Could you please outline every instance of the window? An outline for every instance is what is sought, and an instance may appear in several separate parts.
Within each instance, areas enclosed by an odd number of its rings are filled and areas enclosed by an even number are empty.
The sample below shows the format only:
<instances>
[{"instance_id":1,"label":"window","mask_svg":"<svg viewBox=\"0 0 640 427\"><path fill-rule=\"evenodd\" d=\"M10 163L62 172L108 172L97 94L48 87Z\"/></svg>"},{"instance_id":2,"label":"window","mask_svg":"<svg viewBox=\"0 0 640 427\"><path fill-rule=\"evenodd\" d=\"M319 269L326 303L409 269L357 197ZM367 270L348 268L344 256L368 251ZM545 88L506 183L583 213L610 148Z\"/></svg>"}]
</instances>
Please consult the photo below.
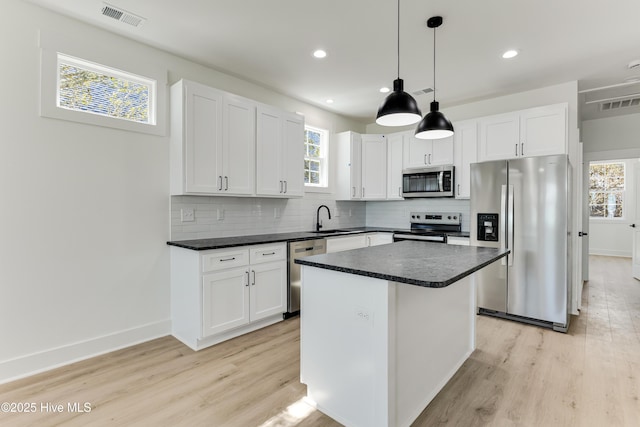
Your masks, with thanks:
<instances>
[{"instance_id":1,"label":"window","mask_svg":"<svg viewBox=\"0 0 640 427\"><path fill-rule=\"evenodd\" d=\"M94 44L58 33L41 30L39 40L41 58L40 87L40 115L44 117L121 130L160 136L166 135L167 85L167 69L152 57L145 55L123 54L122 50L114 46L106 46Z\"/></svg>"},{"instance_id":2,"label":"window","mask_svg":"<svg viewBox=\"0 0 640 427\"><path fill-rule=\"evenodd\" d=\"M625 183L625 163L621 161L616 161L612 162L594 162L590 163L589 189L589 202L590 218L615 219L622 219L624 215Z\"/></svg>"},{"instance_id":3,"label":"window","mask_svg":"<svg viewBox=\"0 0 640 427\"><path fill-rule=\"evenodd\" d=\"M155 94L155 81L139 76L61 54L58 54L58 81L57 106L61 108L149 124L155 124L155 116L152 105Z\"/></svg>"},{"instance_id":4,"label":"window","mask_svg":"<svg viewBox=\"0 0 640 427\"><path fill-rule=\"evenodd\" d=\"M310 187L328 187L327 170L327 151L327 131L311 127L305 126L305 137L304 178L305 186Z\"/></svg>"}]
</instances>

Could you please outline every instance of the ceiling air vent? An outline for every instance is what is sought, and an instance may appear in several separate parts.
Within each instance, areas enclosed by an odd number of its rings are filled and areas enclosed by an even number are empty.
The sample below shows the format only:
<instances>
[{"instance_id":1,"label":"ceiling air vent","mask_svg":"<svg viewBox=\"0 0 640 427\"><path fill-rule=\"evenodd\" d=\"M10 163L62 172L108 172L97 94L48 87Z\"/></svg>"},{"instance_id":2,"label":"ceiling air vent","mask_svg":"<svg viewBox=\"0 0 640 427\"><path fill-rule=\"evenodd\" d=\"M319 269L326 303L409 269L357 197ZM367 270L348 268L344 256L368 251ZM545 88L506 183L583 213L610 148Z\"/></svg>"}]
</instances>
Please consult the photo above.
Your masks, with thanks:
<instances>
[{"instance_id":1,"label":"ceiling air vent","mask_svg":"<svg viewBox=\"0 0 640 427\"><path fill-rule=\"evenodd\" d=\"M433 89L431 88L426 88L416 91L412 92L413 97L414 96L418 96L427 94L433 92Z\"/></svg>"},{"instance_id":2,"label":"ceiling air vent","mask_svg":"<svg viewBox=\"0 0 640 427\"><path fill-rule=\"evenodd\" d=\"M631 98L615 100L611 100L600 103L600 110L605 111L612 110L621 108L636 107L640 106L640 97L634 97L636 98Z\"/></svg>"},{"instance_id":3,"label":"ceiling air vent","mask_svg":"<svg viewBox=\"0 0 640 427\"><path fill-rule=\"evenodd\" d=\"M105 5L102 9L102 15L106 16L124 23L135 27L139 27L143 25L146 20L147 19L126 11L121 8L106 3L102 3Z\"/></svg>"}]
</instances>

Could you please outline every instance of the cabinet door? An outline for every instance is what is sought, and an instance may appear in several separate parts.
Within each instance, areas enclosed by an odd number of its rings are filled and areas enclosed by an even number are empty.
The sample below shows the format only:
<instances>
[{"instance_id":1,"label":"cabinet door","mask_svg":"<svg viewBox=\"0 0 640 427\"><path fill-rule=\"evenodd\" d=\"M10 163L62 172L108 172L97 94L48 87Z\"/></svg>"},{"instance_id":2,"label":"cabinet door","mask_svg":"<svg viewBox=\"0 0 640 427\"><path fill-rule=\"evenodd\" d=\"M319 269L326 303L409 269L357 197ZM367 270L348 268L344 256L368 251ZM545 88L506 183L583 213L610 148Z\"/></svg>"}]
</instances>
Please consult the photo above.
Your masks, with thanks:
<instances>
[{"instance_id":1,"label":"cabinet door","mask_svg":"<svg viewBox=\"0 0 640 427\"><path fill-rule=\"evenodd\" d=\"M403 139L402 134L387 135L387 200L402 200L402 180L403 158Z\"/></svg>"},{"instance_id":2,"label":"cabinet door","mask_svg":"<svg viewBox=\"0 0 640 427\"><path fill-rule=\"evenodd\" d=\"M223 124L223 176L224 182L223 193L235 195L250 195L254 193L255 187L255 134L256 108L254 103L247 99L231 95L224 95Z\"/></svg>"},{"instance_id":3,"label":"cabinet door","mask_svg":"<svg viewBox=\"0 0 640 427\"><path fill-rule=\"evenodd\" d=\"M202 277L202 337L216 334L249 323L249 291L248 280L249 272L247 268L226 270L220 272L205 274Z\"/></svg>"},{"instance_id":4,"label":"cabinet door","mask_svg":"<svg viewBox=\"0 0 640 427\"><path fill-rule=\"evenodd\" d=\"M304 193L304 121L302 117L296 114L287 114L283 120L283 148L282 153L283 159L282 168L284 184L284 194L288 197L302 197Z\"/></svg>"},{"instance_id":5,"label":"cabinet door","mask_svg":"<svg viewBox=\"0 0 640 427\"><path fill-rule=\"evenodd\" d=\"M529 157L532 156L542 156L566 153L567 133L566 117L567 115L567 108L565 104L557 105L530 109L522 111L520 115L520 155Z\"/></svg>"},{"instance_id":6,"label":"cabinet door","mask_svg":"<svg viewBox=\"0 0 640 427\"><path fill-rule=\"evenodd\" d=\"M432 147L431 141L415 138L412 134L406 133L404 136L403 158L404 156L403 167L406 168L423 168L428 166L428 155L431 153Z\"/></svg>"},{"instance_id":7,"label":"cabinet door","mask_svg":"<svg viewBox=\"0 0 640 427\"><path fill-rule=\"evenodd\" d=\"M381 232L375 233L367 234L367 246L375 246L393 243L393 233L388 233Z\"/></svg>"},{"instance_id":8,"label":"cabinet door","mask_svg":"<svg viewBox=\"0 0 640 427\"><path fill-rule=\"evenodd\" d=\"M252 322L270 316L286 312L287 297L286 290L286 262L275 262L271 263L260 264L251 266L250 307L250 318Z\"/></svg>"},{"instance_id":9,"label":"cabinet door","mask_svg":"<svg viewBox=\"0 0 640 427\"><path fill-rule=\"evenodd\" d=\"M351 135L350 150L350 167L351 195L351 199L360 200L362 197L362 139L360 134L352 133Z\"/></svg>"},{"instance_id":10,"label":"cabinet door","mask_svg":"<svg viewBox=\"0 0 640 427\"><path fill-rule=\"evenodd\" d=\"M452 135L451 137L433 140L431 140L431 150L427 156L427 162L428 166L452 165L454 162L454 138Z\"/></svg>"},{"instance_id":11,"label":"cabinet door","mask_svg":"<svg viewBox=\"0 0 640 427\"><path fill-rule=\"evenodd\" d=\"M478 156L478 161L481 162L495 160L501 160L514 158L519 156L520 151L519 142L519 114L515 113L506 114L479 119L479 128L480 136Z\"/></svg>"},{"instance_id":12,"label":"cabinet door","mask_svg":"<svg viewBox=\"0 0 640 427\"><path fill-rule=\"evenodd\" d=\"M326 242L327 253L338 252L346 250L354 249L363 248L368 246L368 241L365 234L359 234L358 235L343 237L328 238Z\"/></svg>"},{"instance_id":13,"label":"cabinet door","mask_svg":"<svg viewBox=\"0 0 640 427\"><path fill-rule=\"evenodd\" d=\"M470 197L470 164L477 161L477 120L471 120L469 121L459 122L454 124L455 131L454 138L454 150L455 158L454 162L455 170L455 183L456 187L455 198L466 199Z\"/></svg>"},{"instance_id":14,"label":"cabinet door","mask_svg":"<svg viewBox=\"0 0 640 427\"><path fill-rule=\"evenodd\" d=\"M223 96L221 92L193 82L185 82L184 134L185 166L185 192L193 194L218 194L221 187L222 174L220 170L222 150L222 112Z\"/></svg>"},{"instance_id":15,"label":"cabinet door","mask_svg":"<svg viewBox=\"0 0 640 427\"><path fill-rule=\"evenodd\" d=\"M387 153L386 140L383 135L362 135L362 197L366 200L384 200L386 197L386 189L387 187L386 174L387 163L386 158Z\"/></svg>"},{"instance_id":16,"label":"cabinet door","mask_svg":"<svg viewBox=\"0 0 640 427\"><path fill-rule=\"evenodd\" d=\"M257 134L256 153L257 157L256 166L256 195L282 196L284 191L284 184L280 173L281 167L281 158L280 145L282 138L282 127L280 111L264 106L258 106L257 111Z\"/></svg>"}]
</instances>

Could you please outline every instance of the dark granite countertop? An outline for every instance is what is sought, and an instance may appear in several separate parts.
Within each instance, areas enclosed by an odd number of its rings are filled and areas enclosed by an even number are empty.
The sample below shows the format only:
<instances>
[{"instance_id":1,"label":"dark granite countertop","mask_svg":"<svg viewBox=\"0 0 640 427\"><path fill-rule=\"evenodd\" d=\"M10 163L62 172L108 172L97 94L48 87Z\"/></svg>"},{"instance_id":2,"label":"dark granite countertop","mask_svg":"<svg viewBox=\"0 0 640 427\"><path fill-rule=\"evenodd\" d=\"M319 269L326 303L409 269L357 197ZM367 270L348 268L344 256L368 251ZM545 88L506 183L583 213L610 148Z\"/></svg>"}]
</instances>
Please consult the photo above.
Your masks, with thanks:
<instances>
[{"instance_id":1,"label":"dark granite countertop","mask_svg":"<svg viewBox=\"0 0 640 427\"><path fill-rule=\"evenodd\" d=\"M463 278L505 256L510 250L469 246L445 245L438 243L419 241L402 241L396 243L321 255L305 257L294 261L298 264L315 267L386 280L426 287L445 287Z\"/></svg>"},{"instance_id":2,"label":"dark granite countertop","mask_svg":"<svg viewBox=\"0 0 640 427\"><path fill-rule=\"evenodd\" d=\"M339 233L323 232L325 233L303 232L277 233L229 237L172 241L167 242L168 245L175 246L198 251L231 247L281 242L286 242L308 240L331 237L346 236L353 234L369 232L386 232L409 231L405 229L378 227L357 227L353 228L339 228L344 232Z\"/></svg>"}]
</instances>

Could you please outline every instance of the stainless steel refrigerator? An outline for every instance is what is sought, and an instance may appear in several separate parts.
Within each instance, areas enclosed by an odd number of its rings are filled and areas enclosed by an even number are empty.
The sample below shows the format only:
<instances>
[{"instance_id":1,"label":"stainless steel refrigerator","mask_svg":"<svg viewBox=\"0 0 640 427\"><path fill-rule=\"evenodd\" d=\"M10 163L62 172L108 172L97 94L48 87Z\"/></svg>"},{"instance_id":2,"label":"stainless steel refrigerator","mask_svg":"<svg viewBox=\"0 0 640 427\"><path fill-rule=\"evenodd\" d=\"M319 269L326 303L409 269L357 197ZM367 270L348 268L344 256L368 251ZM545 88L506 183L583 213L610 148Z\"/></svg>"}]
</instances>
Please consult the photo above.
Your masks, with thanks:
<instances>
[{"instance_id":1,"label":"stainless steel refrigerator","mask_svg":"<svg viewBox=\"0 0 640 427\"><path fill-rule=\"evenodd\" d=\"M566 155L559 155L471 164L471 206L470 231L471 245L507 248L512 251L503 261L494 263L477 273L477 299L479 313L550 327L557 331L566 332L569 324L570 278L570 190L570 166Z\"/></svg>"}]
</instances>

